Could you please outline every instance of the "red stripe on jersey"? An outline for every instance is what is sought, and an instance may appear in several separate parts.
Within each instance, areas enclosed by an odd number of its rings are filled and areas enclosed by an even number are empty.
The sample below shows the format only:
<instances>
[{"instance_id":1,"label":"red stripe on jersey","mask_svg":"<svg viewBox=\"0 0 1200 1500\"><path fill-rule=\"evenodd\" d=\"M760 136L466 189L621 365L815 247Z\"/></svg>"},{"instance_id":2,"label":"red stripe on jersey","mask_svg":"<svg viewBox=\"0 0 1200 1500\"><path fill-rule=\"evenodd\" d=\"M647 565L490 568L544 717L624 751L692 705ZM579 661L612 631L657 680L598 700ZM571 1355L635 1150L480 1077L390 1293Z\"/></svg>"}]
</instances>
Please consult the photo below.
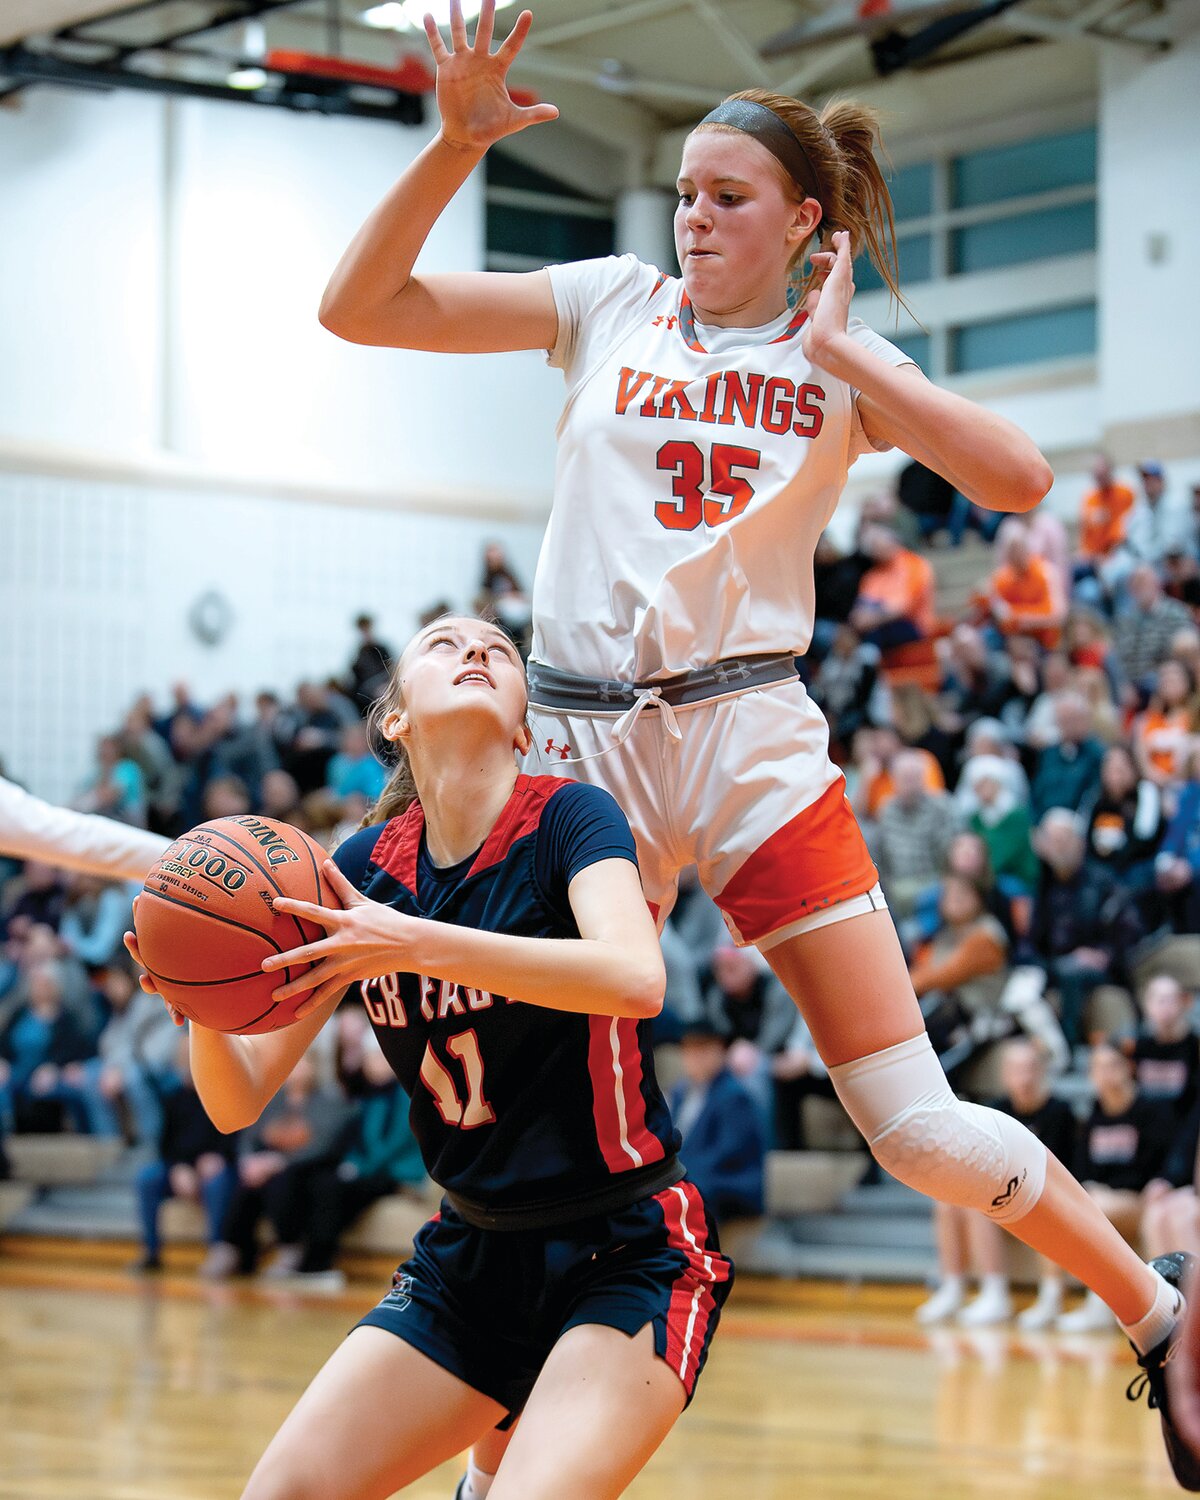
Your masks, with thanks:
<instances>
[{"instance_id":1,"label":"red stripe on jersey","mask_svg":"<svg viewBox=\"0 0 1200 1500\"><path fill-rule=\"evenodd\" d=\"M786 341L795 335L808 319L808 313L802 306L797 308L787 328L770 343L778 343Z\"/></svg>"},{"instance_id":2,"label":"red stripe on jersey","mask_svg":"<svg viewBox=\"0 0 1200 1500\"><path fill-rule=\"evenodd\" d=\"M513 792L468 873L468 878L502 861L517 841L536 829L547 801L571 783L563 778L546 776L536 777L519 774Z\"/></svg>"},{"instance_id":3,"label":"red stripe on jersey","mask_svg":"<svg viewBox=\"0 0 1200 1500\"><path fill-rule=\"evenodd\" d=\"M414 802L405 812L387 822L376 843L371 855L372 862L394 878L407 890L415 896L417 880L417 859L424 819L419 803Z\"/></svg>"},{"instance_id":4,"label":"red stripe on jersey","mask_svg":"<svg viewBox=\"0 0 1200 1500\"><path fill-rule=\"evenodd\" d=\"M589 1017L588 1066L593 1095L593 1112L597 1142L606 1165L611 1173L624 1172L643 1165L646 1159L629 1138L624 1072L621 1059L622 1049L618 1018L594 1015Z\"/></svg>"},{"instance_id":5,"label":"red stripe on jersey","mask_svg":"<svg viewBox=\"0 0 1200 1500\"><path fill-rule=\"evenodd\" d=\"M531 777L523 774L518 776L514 790L468 872L470 876L501 862L517 840L535 830L548 799L571 783L558 777ZM387 823L372 852L372 861L396 879L411 893L416 894L418 853L424 826L424 813L419 803L414 802L403 814Z\"/></svg>"},{"instance_id":6,"label":"red stripe on jersey","mask_svg":"<svg viewBox=\"0 0 1200 1500\"><path fill-rule=\"evenodd\" d=\"M673 1285L668 1311L665 1360L682 1381L689 1396L693 1390L708 1331L716 1306L711 1288L728 1280L731 1268L726 1256L708 1247L706 1218L702 1199L692 1182L683 1181L654 1196L663 1211L670 1246L686 1256L687 1268Z\"/></svg>"},{"instance_id":7,"label":"red stripe on jersey","mask_svg":"<svg viewBox=\"0 0 1200 1500\"><path fill-rule=\"evenodd\" d=\"M667 274L660 272L654 286L648 296L647 301L651 301L668 279Z\"/></svg>"},{"instance_id":8,"label":"red stripe on jersey","mask_svg":"<svg viewBox=\"0 0 1200 1500\"><path fill-rule=\"evenodd\" d=\"M637 1019L621 1018L617 1020L618 1052L620 1063L627 1140L644 1164L663 1159L665 1152L663 1144L649 1129L646 1122L645 1097L643 1091L643 1065Z\"/></svg>"}]
</instances>

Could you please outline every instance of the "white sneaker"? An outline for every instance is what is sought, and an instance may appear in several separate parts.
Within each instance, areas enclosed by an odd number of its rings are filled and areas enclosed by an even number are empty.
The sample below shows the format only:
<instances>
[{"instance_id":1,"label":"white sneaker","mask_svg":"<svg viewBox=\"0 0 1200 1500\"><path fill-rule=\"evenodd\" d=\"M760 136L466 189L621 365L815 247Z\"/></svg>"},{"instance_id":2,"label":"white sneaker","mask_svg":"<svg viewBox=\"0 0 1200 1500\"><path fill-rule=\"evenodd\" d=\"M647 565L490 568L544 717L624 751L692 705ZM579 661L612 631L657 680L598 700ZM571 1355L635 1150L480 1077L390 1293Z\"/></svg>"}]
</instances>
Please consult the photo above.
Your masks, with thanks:
<instances>
[{"instance_id":1,"label":"white sneaker","mask_svg":"<svg viewBox=\"0 0 1200 1500\"><path fill-rule=\"evenodd\" d=\"M328 1270L307 1272L295 1271L289 1277L279 1279L291 1288L309 1291L336 1292L344 1290L348 1279L340 1269L333 1268Z\"/></svg>"},{"instance_id":2,"label":"white sneaker","mask_svg":"<svg viewBox=\"0 0 1200 1500\"><path fill-rule=\"evenodd\" d=\"M1076 1309L1057 1318L1054 1326L1058 1332L1068 1334L1103 1332L1114 1332L1117 1326L1115 1318L1104 1302L1093 1293L1089 1292L1083 1303Z\"/></svg>"},{"instance_id":3,"label":"white sneaker","mask_svg":"<svg viewBox=\"0 0 1200 1500\"><path fill-rule=\"evenodd\" d=\"M237 1271L239 1263L239 1255L235 1246L225 1242L218 1242L211 1245L198 1269L198 1275L205 1280L225 1280Z\"/></svg>"},{"instance_id":4,"label":"white sneaker","mask_svg":"<svg viewBox=\"0 0 1200 1500\"><path fill-rule=\"evenodd\" d=\"M960 1310L964 1301L964 1289L960 1281L946 1281L939 1286L932 1296L919 1306L914 1314L918 1323L924 1326L932 1326L949 1320Z\"/></svg>"},{"instance_id":5,"label":"white sneaker","mask_svg":"<svg viewBox=\"0 0 1200 1500\"><path fill-rule=\"evenodd\" d=\"M1062 1288L1060 1283L1052 1282L1040 1288L1036 1301L1017 1315L1016 1324L1022 1331L1031 1332L1043 1331L1053 1326L1062 1314Z\"/></svg>"},{"instance_id":6,"label":"white sneaker","mask_svg":"<svg viewBox=\"0 0 1200 1500\"><path fill-rule=\"evenodd\" d=\"M959 1311L956 1319L961 1327L982 1328L1006 1323L1011 1319L1013 1311L1011 1298L1007 1291L988 1289L981 1292L974 1300Z\"/></svg>"},{"instance_id":7,"label":"white sneaker","mask_svg":"<svg viewBox=\"0 0 1200 1500\"><path fill-rule=\"evenodd\" d=\"M260 1274L264 1279L272 1280L290 1277L296 1273L302 1259L303 1247L297 1244L282 1244L277 1246L273 1260Z\"/></svg>"}]
</instances>

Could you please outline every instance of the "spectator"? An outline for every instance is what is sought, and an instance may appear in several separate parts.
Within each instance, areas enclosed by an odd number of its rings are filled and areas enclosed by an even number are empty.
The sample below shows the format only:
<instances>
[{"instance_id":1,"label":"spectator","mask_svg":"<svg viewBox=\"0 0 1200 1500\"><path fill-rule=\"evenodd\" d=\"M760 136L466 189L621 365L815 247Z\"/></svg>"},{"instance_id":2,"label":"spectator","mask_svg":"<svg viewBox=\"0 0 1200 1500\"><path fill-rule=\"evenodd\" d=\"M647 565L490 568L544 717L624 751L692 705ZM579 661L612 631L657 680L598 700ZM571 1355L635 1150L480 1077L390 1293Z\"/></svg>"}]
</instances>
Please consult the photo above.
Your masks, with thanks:
<instances>
[{"instance_id":1,"label":"spectator","mask_svg":"<svg viewBox=\"0 0 1200 1500\"><path fill-rule=\"evenodd\" d=\"M202 805L202 816L205 821L227 817L244 816L252 811L252 803L247 786L240 778L232 775L220 775L207 782L203 790Z\"/></svg>"},{"instance_id":2,"label":"spectator","mask_svg":"<svg viewBox=\"0 0 1200 1500\"><path fill-rule=\"evenodd\" d=\"M1133 492L1126 486L1116 482L1111 465L1106 456L1100 455L1093 466L1094 489L1086 494L1082 503L1079 551L1082 559L1095 568L1107 560L1125 541L1129 515L1134 503Z\"/></svg>"},{"instance_id":3,"label":"spectator","mask_svg":"<svg viewBox=\"0 0 1200 1500\"><path fill-rule=\"evenodd\" d=\"M1119 617L1116 624L1116 651L1126 678L1134 684L1148 686L1153 674L1168 655L1174 634L1193 625L1190 611L1178 601L1164 597L1156 571L1148 564L1140 564L1130 575L1128 584L1129 606Z\"/></svg>"},{"instance_id":4,"label":"spectator","mask_svg":"<svg viewBox=\"0 0 1200 1500\"><path fill-rule=\"evenodd\" d=\"M1070 537L1064 524L1048 505L1043 504L1022 518L1027 534L1030 551L1049 565L1058 588L1059 596L1064 600L1070 597L1073 578ZM1003 518L997 515L999 522L1003 526Z\"/></svg>"},{"instance_id":5,"label":"spectator","mask_svg":"<svg viewBox=\"0 0 1200 1500\"><path fill-rule=\"evenodd\" d=\"M1145 710L1134 722L1133 733L1134 749L1140 772L1159 786L1168 786L1182 779L1188 755L1200 732L1200 697L1192 672L1180 661L1166 659L1158 668L1149 702Z\"/></svg>"},{"instance_id":6,"label":"spectator","mask_svg":"<svg viewBox=\"0 0 1200 1500\"><path fill-rule=\"evenodd\" d=\"M1021 522L1011 518L1002 524L998 536L1000 565L991 576L985 605L1002 635L1022 635L1038 640L1043 647L1051 649L1057 646L1066 614L1065 602L1060 580L1052 564L1034 554L1030 547L1028 528Z\"/></svg>"},{"instance_id":7,"label":"spectator","mask_svg":"<svg viewBox=\"0 0 1200 1500\"><path fill-rule=\"evenodd\" d=\"M969 723L980 717L999 717L1013 693L1013 681L1009 663L1004 654L991 649L982 631L969 623L959 623L939 645L943 676L942 689L953 709L964 722Z\"/></svg>"},{"instance_id":8,"label":"spectator","mask_svg":"<svg viewBox=\"0 0 1200 1500\"><path fill-rule=\"evenodd\" d=\"M1153 781L1141 777L1131 750L1122 743L1107 748L1101 764L1100 783L1093 795L1086 799L1081 810L1087 825L1087 857L1103 865L1145 909L1145 901L1155 889L1155 860L1164 830L1161 793Z\"/></svg>"},{"instance_id":9,"label":"spectator","mask_svg":"<svg viewBox=\"0 0 1200 1500\"><path fill-rule=\"evenodd\" d=\"M294 1235L295 1207L291 1201L302 1188L302 1174L308 1170L337 1164L339 1142L348 1119L349 1106L339 1094L318 1089L316 1061L308 1053L299 1060L279 1093L268 1103L236 1165L237 1178L221 1228L221 1238L210 1247L199 1273L207 1279L221 1279L236 1272L252 1275L258 1264L258 1226L263 1217ZM295 1271L299 1263L299 1248L291 1244L278 1253L272 1269L283 1275Z\"/></svg>"},{"instance_id":10,"label":"spectator","mask_svg":"<svg viewBox=\"0 0 1200 1500\"><path fill-rule=\"evenodd\" d=\"M934 630L934 573L928 561L904 547L894 532L885 527L872 525L863 528L861 546L872 561L872 566L862 579L858 599L849 621L865 641L883 650L928 637Z\"/></svg>"},{"instance_id":11,"label":"spectator","mask_svg":"<svg viewBox=\"0 0 1200 1500\"><path fill-rule=\"evenodd\" d=\"M169 744L154 726L152 703L148 695L141 695L134 703L125 718L118 738L122 756L136 763L143 776L148 804L149 821L155 822L160 815L164 799L173 807L172 799L177 792L174 761Z\"/></svg>"},{"instance_id":12,"label":"spectator","mask_svg":"<svg viewBox=\"0 0 1200 1500\"><path fill-rule=\"evenodd\" d=\"M804 1100L810 1096L836 1098L836 1093L810 1031L802 1016L797 1011L792 1030L782 1049L770 1059L774 1101L774 1144L780 1150L804 1150L806 1145L803 1111Z\"/></svg>"},{"instance_id":13,"label":"spectator","mask_svg":"<svg viewBox=\"0 0 1200 1500\"><path fill-rule=\"evenodd\" d=\"M393 654L390 648L375 637L373 616L363 613L356 618L354 623L360 639L355 655L350 665L347 683L347 691L362 717L366 716L376 698L380 696L386 687L393 664Z\"/></svg>"},{"instance_id":14,"label":"spectator","mask_svg":"<svg viewBox=\"0 0 1200 1500\"><path fill-rule=\"evenodd\" d=\"M1134 1080L1133 1063L1115 1044L1105 1041L1091 1048L1089 1074L1096 1101L1081 1134L1075 1174L1120 1233L1138 1249L1147 1187L1160 1178L1173 1137L1173 1118L1169 1105L1141 1097ZM1081 1307L1057 1319L1057 1330L1071 1333L1111 1330L1114 1326L1113 1314L1095 1293L1090 1291Z\"/></svg>"},{"instance_id":15,"label":"spectator","mask_svg":"<svg viewBox=\"0 0 1200 1500\"><path fill-rule=\"evenodd\" d=\"M300 683L297 689L296 728L285 768L293 777L299 789L298 798L324 784L327 765L335 752L342 729L359 718L355 705L339 693L332 692L327 684L309 681ZM264 804L267 796L264 777Z\"/></svg>"},{"instance_id":16,"label":"spectator","mask_svg":"<svg viewBox=\"0 0 1200 1500\"><path fill-rule=\"evenodd\" d=\"M935 756L927 750L907 750L893 725L882 725L860 731L854 741L855 775L851 798L858 816L867 821L876 820L897 791L893 771L895 759L902 753L916 754L922 761L924 787L932 794L944 793L946 787L944 775Z\"/></svg>"},{"instance_id":17,"label":"spectator","mask_svg":"<svg viewBox=\"0 0 1200 1500\"><path fill-rule=\"evenodd\" d=\"M979 757L969 763L973 767L976 807L969 815L968 828L982 839L987 846L991 867L1002 890L1010 897L1030 894L1037 885L1040 865L1033 849L1028 804L1019 800L1003 774L1006 763L994 757Z\"/></svg>"},{"instance_id":18,"label":"spectator","mask_svg":"<svg viewBox=\"0 0 1200 1500\"><path fill-rule=\"evenodd\" d=\"M84 1131L87 1125L74 1090L64 1084L63 1071L69 1064L81 1062L91 1053L91 1039L64 1006L61 978L54 963L40 963L26 976L26 1001L17 1007L0 1031L0 1130L50 1132L62 1129L64 1108L71 1114L74 1123Z\"/></svg>"},{"instance_id":19,"label":"spectator","mask_svg":"<svg viewBox=\"0 0 1200 1500\"><path fill-rule=\"evenodd\" d=\"M477 602L477 613L492 613L517 645L523 657L528 654L532 624L531 605L502 544L492 541L485 548L480 596Z\"/></svg>"},{"instance_id":20,"label":"spectator","mask_svg":"<svg viewBox=\"0 0 1200 1500\"><path fill-rule=\"evenodd\" d=\"M948 530L951 546L960 545L973 509L970 504L944 477L913 460L901 469L897 482L897 496L899 503L915 517L920 541L929 541L943 530Z\"/></svg>"},{"instance_id":21,"label":"spectator","mask_svg":"<svg viewBox=\"0 0 1200 1500\"><path fill-rule=\"evenodd\" d=\"M1139 562L1161 567L1169 553L1174 550L1185 555L1195 551L1196 543L1195 519L1190 506L1182 495L1177 499L1167 494L1165 474L1162 465L1155 461L1144 461L1138 466L1142 492L1130 512L1126 544L1132 556Z\"/></svg>"},{"instance_id":22,"label":"spectator","mask_svg":"<svg viewBox=\"0 0 1200 1500\"><path fill-rule=\"evenodd\" d=\"M1012 1312L1006 1252L1007 1239L1000 1227L980 1213L935 1202L934 1211L940 1280L933 1296L917 1310L917 1320L924 1325L941 1323L956 1315L962 1325L978 1327L1007 1322ZM1071 1163L1075 1154L1075 1123L1069 1105L1051 1095L1045 1053L1035 1042L1023 1038L1006 1041L1002 1052L1001 1075L1002 1094L991 1105L1020 1121L1059 1159ZM1039 1287L1037 1300L1018 1316L1017 1322L1024 1332L1048 1328L1062 1311L1062 1275L1055 1264L1039 1255ZM969 1264L973 1258L979 1275L979 1295L964 1307Z\"/></svg>"},{"instance_id":23,"label":"spectator","mask_svg":"<svg viewBox=\"0 0 1200 1500\"><path fill-rule=\"evenodd\" d=\"M6 1022L13 1010L28 999L27 990L29 977L35 969L47 963L53 966L61 988L63 1005L78 1029L89 1037L98 1035L102 1021L87 973L82 964L67 949L55 931L47 925L29 922L27 916L15 919L10 928L9 951L16 964L15 982L5 1003L0 1009L0 1022Z\"/></svg>"},{"instance_id":24,"label":"spectator","mask_svg":"<svg viewBox=\"0 0 1200 1500\"><path fill-rule=\"evenodd\" d=\"M1143 1021L1130 1045L1129 1051L1134 1063L1135 1080L1141 1097L1168 1102L1179 1121L1189 1116L1200 1097L1200 1042L1190 1024L1192 997L1174 977L1161 973L1147 981L1142 990L1140 1000Z\"/></svg>"},{"instance_id":25,"label":"spectator","mask_svg":"<svg viewBox=\"0 0 1200 1500\"><path fill-rule=\"evenodd\" d=\"M871 559L857 549L847 554L842 553L826 532L818 540L814 557L814 581L815 623L812 647L816 647L816 660L823 660L833 642L836 628L847 624L857 598L861 580L871 566Z\"/></svg>"},{"instance_id":26,"label":"spectator","mask_svg":"<svg viewBox=\"0 0 1200 1500\"><path fill-rule=\"evenodd\" d=\"M879 818L874 850L889 904L899 918L912 915L920 891L940 879L949 843L956 829L956 814L950 798L942 794L931 794L926 787L926 768L920 752L905 751L894 757L895 796L885 804Z\"/></svg>"},{"instance_id":27,"label":"spectator","mask_svg":"<svg viewBox=\"0 0 1200 1500\"><path fill-rule=\"evenodd\" d=\"M81 1103L87 1131L100 1137L117 1138L123 1134L118 1109L127 1108L134 1143L141 1146L156 1144L162 1130L162 1097L179 1083L175 1070L177 1031L161 1001L139 989L132 968L123 960L107 967L101 980L101 992L110 1012L98 1039L95 1056L68 1064L63 1071L64 1084L75 1092Z\"/></svg>"},{"instance_id":28,"label":"spectator","mask_svg":"<svg viewBox=\"0 0 1200 1500\"><path fill-rule=\"evenodd\" d=\"M961 818L968 819L979 805L977 782L981 775L989 775L998 779L1014 805L1027 806L1031 797L1028 779L1011 744L1008 731L1000 719L977 719L970 727L967 737L966 754L954 796L955 803Z\"/></svg>"},{"instance_id":29,"label":"spectator","mask_svg":"<svg viewBox=\"0 0 1200 1500\"><path fill-rule=\"evenodd\" d=\"M909 972L934 1044L950 1079L988 1043L1012 1029L1011 1022L999 1014L998 1005L1004 984L1009 938L1000 923L987 912L981 891L970 881L959 875L949 875L942 881L939 905L940 925L930 941L920 946Z\"/></svg>"},{"instance_id":30,"label":"spectator","mask_svg":"<svg viewBox=\"0 0 1200 1500\"><path fill-rule=\"evenodd\" d=\"M1086 699L1076 691L1059 694L1056 710L1057 742L1046 747L1038 756L1031 794L1031 813L1036 822L1050 809L1063 807L1076 812L1097 783L1104 752L1102 746L1092 733L1092 712Z\"/></svg>"},{"instance_id":31,"label":"spectator","mask_svg":"<svg viewBox=\"0 0 1200 1500\"><path fill-rule=\"evenodd\" d=\"M161 1269L160 1211L163 1203L173 1197L202 1204L207 1219L209 1245L217 1242L236 1180L237 1134L222 1134L209 1118L192 1081L187 1036L178 1037L175 1064L178 1083L163 1096L163 1126L159 1137L157 1159L140 1168L135 1184L143 1244L142 1256L133 1269L143 1272L155 1272Z\"/></svg>"},{"instance_id":32,"label":"spectator","mask_svg":"<svg viewBox=\"0 0 1200 1500\"><path fill-rule=\"evenodd\" d=\"M66 881L53 866L29 859L24 865L17 893L4 912L5 931L9 931L14 923L22 923L27 926L45 926L56 934L66 905Z\"/></svg>"},{"instance_id":33,"label":"spectator","mask_svg":"<svg viewBox=\"0 0 1200 1500\"><path fill-rule=\"evenodd\" d=\"M725 1065L755 1099L765 1122L771 1111L770 1065L773 1056L784 1049L794 1027L796 1008L786 990L753 947L735 947L726 935L713 951L708 964L701 971L702 1020L730 1043Z\"/></svg>"},{"instance_id":34,"label":"spectator","mask_svg":"<svg viewBox=\"0 0 1200 1500\"><path fill-rule=\"evenodd\" d=\"M848 746L854 736L867 722L868 707L877 682L879 650L862 642L852 627L843 623L834 629L830 648L812 684L812 696L825 712L838 742Z\"/></svg>"},{"instance_id":35,"label":"spectator","mask_svg":"<svg viewBox=\"0 0 1200 1500\"><path fill-rule=\"evenodd\" d=\"M326 773L326 784L339 798L358 793L372 803L379 797L387 778L387 772L371 752L365 723L348 724L342 731L338 751L329 762Z\"/></svg>"},{"instance_id":36,"label":"spectator","mask_svg":"<svg viewBox=\"0 0 1200 1500\"><path fill-rule=\"evenodd\" d=\"M754 1100L728 1068L728 1039L708 1021L698 1020L684 1028L681 1045L683 1077L669 1096L672 1116L683 1140L689 1175L720 1224L763 1214L764 1206L764 1169L766 1145L760 1111Z\"/></svg>"},{"instance_id":37,"label":"spectator","mask_svg":"<svg viewBox=\"0 0 1200 1500\"><path fill-rule=\"evenodd\" d=\"M1200 933L1200 745L1194 745L1184 765L1187 779L1179 789L1175 812L1169 823L1155 862L1156 885L1162 896L1171 926L1179 933Z\"/></svg>"},{"instance_id":38,"label":"spectator","mask_svg":"<svg viewBox=\"0 0 1200 1500\"><path fill-rule=\"evenodd\" d=\"M96 753L97 767L95 772L85 783L73 806L82 811L96 813L139 826L146 826L147 800L145 780L140 765L123 754L120 742L116 736L104 735L97 742Z\"/></svg>"},{"instance_id":39,"label":"spectator","mask_svg":"<svg viewBox=\"0 0 1200 1500\"><path fill-rule=\"evenodd\" d=\"M75 873L68 878L66 903L59 929L60 940L81 963L92 969L104 967L117 958L124 958L123 933L132 926L132 900L130 883L106 880L94 875Z\"/></svg>"},{"instance_id":40,"label":"spectator","mask_svg":"<svg viewBox=\"0 0 1200 1500\"><path fill-rule=\"evenodd\" d=\"M277 1256L278 1274L290 1274L310 1285L340 1286L345 1279L332 1265L342 1233L373 1203L399 1189L410 1188L426 1181L422 1160L408 1121L409 1101L373 1036L368 1042L362 1062L366 1089L356 1113L346 1122L328 1157L288 1166L292 1191L275 1203L275 1226L279 1241Z\"/></svg>"},{"instance_id":41,"label":"spectator","mask_svg":"<svg viewBox=\"0 0 1200 1500\"><path fill-rule=\"evenodd\" d=\"M301 798L300 789L295 779L289 772L282 769L274 769L265 774L262 781L259 810L266 816L280 821L292 823L296 822L300 812Z\"/></svg>"},{"instance_id":42,"label":"spectator","mask_svg":"<svg viewBox=\"0 0 1200 1500\"><path fill-rule=\"evenodd\" d=\"M262 690L255 697L254 719L247 724L235 726L222 742L220 759L222 772L237 779L245 789L252 807L260 804L262 780L268 772L281 767L284 755L288 753L295 727L276 693Z\"/></svg>"},{"instance_id":43,"label":"spectator","mask_svg":"<svg viewBox=\"0 0 1200 1500\"><path fill-rule=\"evenodd\" d=\"M1143 935L1142 923L1132 902L1108 872L1093 862L1085 862L1085 828L1077 814L1054 807L1041 819L1035 838L1035 849L1044 864L1022 959L1042 969L1059 992L1062 1028L1069 1046L1081 1041L1083 1013L1087 1000L1098 984L1119 982L1125 975L1127 953Z\"/></svg>"},{"instance_id":44,"label":"spectator","mask_svg":"<svg viewBox=\"0 0 1200 1500\"><path fill-rule=\"evenodd\" d=\"M1042 660L1039 677L1040 690L1031 703L1023 725L1024 743L1032 749L1040 751L1059 742L1060 738L1057 715L1059 697L1071 688L1072 672L1070 660L1063 651L1051 651Z\"/></svg>"},{"instance_id":45,"label":"spectator","mask_svg":"<svg viewBox=\"0 0 1200 1500\"><path fill-rule=\"evenodd\" d=\"M1170 544L1162 564L1162 579L1165 594L1188 608L1194 618L1200 618L1200 563L1195 552L1186 550L1177 544ZM1178 647L1173 642L1171 654L1178 654ZM1192 661L1193 669L1200 668L1200 662Z\"/></svg>"}]
</instances>

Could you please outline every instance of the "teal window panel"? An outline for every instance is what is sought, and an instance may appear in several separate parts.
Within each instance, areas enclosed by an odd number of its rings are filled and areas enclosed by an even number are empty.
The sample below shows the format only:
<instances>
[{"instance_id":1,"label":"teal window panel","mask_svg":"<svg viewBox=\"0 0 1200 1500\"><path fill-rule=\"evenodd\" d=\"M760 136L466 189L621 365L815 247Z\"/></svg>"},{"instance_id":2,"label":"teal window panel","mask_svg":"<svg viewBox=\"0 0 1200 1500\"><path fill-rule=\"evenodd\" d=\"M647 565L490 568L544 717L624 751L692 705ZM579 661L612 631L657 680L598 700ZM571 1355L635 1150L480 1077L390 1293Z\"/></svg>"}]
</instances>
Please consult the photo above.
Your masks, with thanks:
<instances>
[{"instance_id":1,"label":"teal window panel","mask_svg":"<svg viewBox=\"0 0 1200 1500\"><path fill-rule=\"evenodd\" d=\"M955 159L952 164L952 204L958 207L978 206L1024 195L1096 182L1096 129L1090 128L981 150Z\"/></svg>"},{"instance_id":2,"label":"teal window panel","mask_svg":"<svg viewBox=\"0 0 1200 1500\"><path fill-rule=\"evenodd\" d=\"M1096 245L1096 203L1092 200L962 227L953 232L951 253L954 270L959 273L973 272L1094 250Z\"/></svg>"},{"instance_id":3,"label":"teal window panel","mask_svg":"<svg viewBox=\"0 0 1200 1500\"><path fill-rule=\"evenodd\" d=\"M905 286L929 280L931 273L932 242L929 235L913 235L898 241L897 246L901 291ZM874 291L885 286L885 282L864 254L855 261L854 272L856 289L860 291Z\"/></svg>"},{"instance_id":4,"label":"teal window panel","mask_svg":"<svg viewBox=\"0 0 1200 1500\"><path fill-rule=\"evenodd\" d=\"M951 331L951 369L963 373L1093 354L1097 346L1097 310L1095 302L1015 315L964 326Z\"/></svg>"}]
</instances>

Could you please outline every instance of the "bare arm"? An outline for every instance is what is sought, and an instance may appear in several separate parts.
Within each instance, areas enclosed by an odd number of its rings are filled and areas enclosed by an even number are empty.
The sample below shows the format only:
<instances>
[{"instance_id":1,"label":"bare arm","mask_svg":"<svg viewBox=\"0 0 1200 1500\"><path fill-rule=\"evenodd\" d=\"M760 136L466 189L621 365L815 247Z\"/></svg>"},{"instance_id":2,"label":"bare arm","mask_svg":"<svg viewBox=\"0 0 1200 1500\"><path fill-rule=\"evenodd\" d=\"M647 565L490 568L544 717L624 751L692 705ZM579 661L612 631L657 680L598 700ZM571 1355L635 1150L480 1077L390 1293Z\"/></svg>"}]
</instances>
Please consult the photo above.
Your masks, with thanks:
<instances>
[{"instance_id":1,"label":"bare arm","mask_svg":"<svg viewBox=\"0 0 1200 1500\"><path fill-rule=\"evenodd\" d=\"M327 930L325 939L263 962L266 972L301 963L318 963L312 973L274 992L279 999L314 990L297 1014L305 1015L353 982L401 971L434 977L560 1011L646 1018L660 1012L665 986L665 973L658 941L634 864L614 857L586 868L573 879L567 892L581 937L561 939L511 936L410 917L362 896L330 861L324 871L345 906L341 911L277 897L275 908L320 924Z\"/></svg>"},{"instance_id":2,"label":"bare arm","mask_svg":"<svg viewBox=\"0 0 1200 1500\"><path fill-rule=\"evenodd\" d=\"M1030 510L1043 498L1054 478L1050 467L1032 440L1012 422L928 381L914 366L891 366L846 334L846 324L853 288L849 236L840 231L834 236L835 252L819 252L811 258L826 275L823 284L806 298L811 315L804 348L815 364L860 390L859 409L868 438L893 445L943 476L972 501L993 511L1020 512Z\"/></svg>"},{"instance_id":3,"label":"bare arm","mask_svg":"<svg viewBox=\"0 0 1200 1500\"><path fill-rule=\"evenodd\" d=\"M413 268L430 230L492 143L529 126L558 117L554 105L516 106L507 90L506 74L523 43L533 18L524 11L494 55L490 51L494 7L489 1L480 13L474 44L469 46L461 14L456 7L452 17L452 50L448 49L428 16L425 26L437 68L437 99L442 121L441 131L408 168L359 230L334 270L318 314L324 327L351 342L445 352L492 352L553 347L557 336L557 316L548 273L464 273L414 277Z\"/></svg>"}]
</instances>

